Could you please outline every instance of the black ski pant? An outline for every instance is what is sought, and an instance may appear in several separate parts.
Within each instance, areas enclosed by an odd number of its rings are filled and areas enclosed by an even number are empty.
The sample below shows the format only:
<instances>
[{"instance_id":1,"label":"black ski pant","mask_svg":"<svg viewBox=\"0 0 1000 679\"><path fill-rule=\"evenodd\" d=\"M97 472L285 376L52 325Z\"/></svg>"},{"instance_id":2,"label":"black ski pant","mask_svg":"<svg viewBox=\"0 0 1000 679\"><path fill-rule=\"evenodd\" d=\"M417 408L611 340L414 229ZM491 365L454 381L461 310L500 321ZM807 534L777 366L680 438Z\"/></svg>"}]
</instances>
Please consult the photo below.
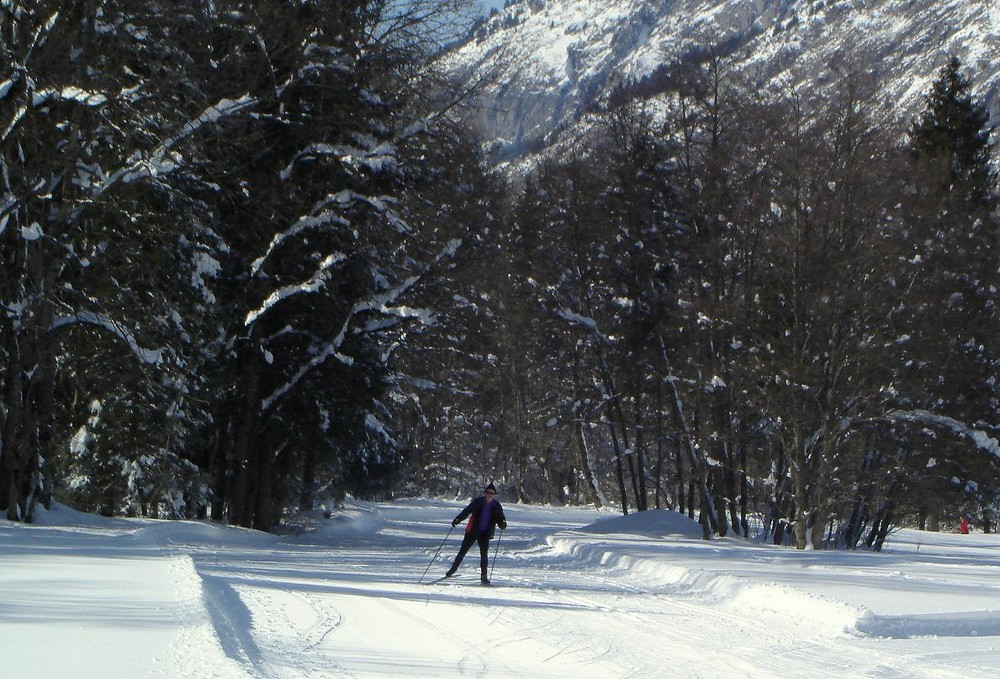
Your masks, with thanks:
<instances>
[{"instance_id":1,"label":"black ski pant","mask_svg":"<svg viewBox=\"0 0 1000 679\"><path fill-rule=\"evenodd\" d=\"M474 542L478 542L480 550L480 557L481 579L487 579L488 571L489 532L481 532L477 533L465 533L462 544L450 570L452 573L456 571Z\"/></svg>"}]
</instances>

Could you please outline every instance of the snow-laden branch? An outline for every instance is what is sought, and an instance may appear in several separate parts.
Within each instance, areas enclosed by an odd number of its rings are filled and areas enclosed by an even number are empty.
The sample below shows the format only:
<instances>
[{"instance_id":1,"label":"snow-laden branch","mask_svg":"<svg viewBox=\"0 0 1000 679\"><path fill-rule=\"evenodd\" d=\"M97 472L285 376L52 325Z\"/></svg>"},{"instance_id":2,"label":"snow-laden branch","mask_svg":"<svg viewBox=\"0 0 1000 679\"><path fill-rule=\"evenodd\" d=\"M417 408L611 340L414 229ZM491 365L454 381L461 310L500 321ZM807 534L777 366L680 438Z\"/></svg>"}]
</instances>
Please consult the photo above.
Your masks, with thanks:
<instances>
[{"instance_id":1,"label":"snow-laden branch","mask_svg":"<svg viewBox=\"0 0 1000 679\"><path fill-rule=\"evenodd\" d=\"M308 281L293 285L284 286L273 292L260 307L248 313L244 322L245 326L252 325L259 317L284 300L297 295L314 293L320 291L326 284L330 277L329 269L336 264L347 259L343 253L335 253L326 257L320 264L319 268Z\"/></svg>"},{"instance_id":2,"label":"snow-laden branch","mask_svg":"<svg viewBox=\"0 0 1000 679\"><path fill-rule=\"evenodd\" d=\"M0 236L5 232L10 217L10 213L17 204L18 202L13 196L8 194L0 200Z\"/></svg>"},{"instance_id":3,"label":"snow-laden branch","mask_svg":"<svg viewBox=\"0 0 1000 679\"><path fill-rule=\"evenodd\" d=\"M327 58L320 62L312 62L304 65L288 76L285 81L275 87L275 93L278 98L282 97L285 90L293 84L298 82L314 73L328 71L332 71L350 75L353 71L347 56L340 50L311 43L306 46L303 54L309 56L318 52L326 52ZM258 35L258 41L266 55L267 50L263 40ZM275 67L272 66L272 74ZM271 61L270 56L267 61Z\"/></svg>"},{"instance_id":4,"label":"snow-laden branch","mask_svg":"<svg viewBox=\"0 0 1000 679\"><path fill-rule=\"evenodd\" d=\"M580 325L593 332L599 334L598 326L596 320L573 311L562 308L557 311L557 315L573 324Z\"/></svg>"},{"instance_id":5,"label":"snow-laden branch","mask_svg":"<svg viewBox=\"0 0 1000 679\"><path fill-rule=\"evenodd\" d=\"M251 272L256 275L279 246L286 241L308 230L321 229L332 225L350 228L352 224L349 220L330 208L331 205L337 206L336 210L343 210L355 203L360 202L369 205L385 218L388 223L394 226L399 233L410 234L410 226L390 206L394 199L386 197L375 197L363 195L351 190L346 189L330 196L313 208L315 214L300 218L289 228L273 237L264 254L252 263Z\"/></svg>"},{"instance_id":6,"label":"snow-laden branch","mask_svg":"<svg viewBox=\"0 0 1000 679\"><path fill-rule=\"evenodd\" d=\"M36 91L33 95L32 106L37 108L49 103L70 102L77 103L86 106L98 106L107 102L107 97L100 93L84 90L74 86L68 86L61 89L45 89Z\"/></svg>"},{"instance_id":7,"label":"snow-laden branch","mask_svg":"<svg viewBox=\"0 0 1000 679\"><path fill-rule=\"evenodd\" d=\"M371 413L370 413L366 415L365 422L366 429L385 441L391 444L397 443L383 423Z\"/></svg>"},{"instance_id":8,"label":"snow-laden branch","mask_svg":"<svg viewBox=\"0 0 1000 679\"><path fill-rule=\"evenodd\" d=\"M394 145L387 143L375 145L369 149L363 149L342 144L312 144L297 153L280 174L282 181L287 180L291 175L296 165L302 160L311 160L328 157L333 157L353 168L362 168L377 173L385 171L393 171L396 167L396 151Z\"/></svg>"},{"instance_id":9,"label":"snow-laden branch","mask_svg":"<svg viewBox=\"0 0 1000 679\"><path fill-rule=\"evenodd\" d=\"M15 112L11 120L0 136L0 142L5 142L10 135L24 117L27 112L27 106L21 106Z\"/></svg>"},{"instance_id":10,"label":"snow-laden branch","mask_svg":"<svg viewBox=\"0 0 1000 679\"><path fill-rule=\"evenodd\" d=\"M411 276L397 286L357 302L347 314L336 336L319 349L312 358L297 370L287 382L262 401L261 408L266 412L280 399L295 388L307 375L332 357L349 366L353 364L353 358L340 352L354 318L362 313L377 312L387 316L395 316L401 318L411 318L419 316L411 307L397 304L398 300L421 280L425 274L445 258L453 257L461 245L461 241L453 238L435 257L422 274Z\"/></svg>"},{"instance_id":11,"label":"snow-laden branch","mask_svg":"<svg viewBox=\"0 0 1000 679\"><path fill-rule=\"evenodd\" d=\"M26 64L30 61L35 49L44 45L47 41L49 34L51 33L60 17L60 11L55 11L49 17L44 24L37 29L32 37L28 51L23 62Z\"/></svg>"},{"instance_id":12,"label":"snow-laden branch","mask_svg":"<svg viewBox=\"0 0 1000 679\"><path fill-rule=\"evenodd\" d=\"M176 162L170 157L172 149L183 141L197 133L205 126L214 123L223 118L237 114L258 103L258 99L246 94L237 99L223 99L206 109L194 119L186 122L179 131L162 142L146 156L138 159L109 175L105 183L96 187L95 193L100 194L119 183L126 184L168 173L176 168Z\"/></svg>"},{"instance_id":13,"label":"snow-laden branch","mask_svg":"<svg viewBox=\"0 0 1000 679\"><path fill-rule=\"evenodd\" d=\"M886 418L896 421L908 422L942 427L971 440L979 449L1000 459L1000 443L995 439L982 430L974 428L965 423L950 417L938 414L922 409L908 411L895 410L888 413Z\"/></svg>"},{"instance_id":14,"label":"snow-laden branch","mask_svg":"<svg viewBox=\"0 0 1000 679\"><path fill-rule=\"evenodd\" d=\"M73 86L68 86L61 89L46 89L35 92L32 97L31 106L37 108L50 102L70 101L89 106L97 106L107 102L107 98L102 94L85 91ZM27 65L31 60L35 50L45 44L60 18L60 11L55 11L48 18L33 34L23 60L19 67L27 73ZM26 105L18 108L11 121L0 136L0 141L4 141L24 118L28 108ZM0 99L4 99L12 89L18 79L10 79L0 82ZM29 89L34 85L33 80L28 80Z\"/></svg>"},{"instance_id":15,"label":"snow-laden branch","mask_svg":"<svg viewBox=\"0 0 1000 679\"><path fill-rule=\"evenodd\" d=\"M0 82L0 100L4 99L9 93L15 84L16 80L12 79L8 79Z\"/></svg>"},{"instance_id":16,"label":"snow-laden branch","mask_svg":"<svg viewBox=\"0 0 1000 679\"><path fill-rule=\"evenodd\" d=\"M35 91L32 95L31 108L39 108L52 103L71 102L86 106L99 106L107 102L107 97L100 93L84 90L74 86L68 86L61 89L46 89ZM15 112L11 120L0 136L0 141L5 141L24 118L28 110L29 105L22 105ZM13 81L8 80L0 84L0 99L4 99L13 85Z\"/></svg>"},{"instance_id":17,"label":"snow-laden branch","mask_svg":"<svg viewBox=\"0 0 1000 679\"><path fill-rule=\"evenodd\" d=\"M404 219L399 216L389 205L395 202L395 199L388 197L379 197L369 196L345 189L334 196L335 200L345 206L355 202L362 202L367 204L383 215L388 222L401 234L411 234L411 229Z\"/></svg>"},{"instance_id":18,"label":"snow-laden branch","mask_svg":"<svg viewBox=\"0 0 1000 679\"><path fill-rule=\"evenodd\" d=\"M321 229L331 225L350 227L350 222L339 214L329 210L324 210L318 214L302 217L289 228L273 237L265 253L252 263L252 274L256 275L275 249L287 240L307 231L315 229Z\"/></svg>"},{"instance_id":19,"label":"snow-laden branch","mask_svg":"<svg viewBox=\"0 0 1000 679\"><path fill-rule=\"evenodd\" d=\"M88 311L81 311L72 315L58 317L52 322L50 330L54 331L63 327L79 324L91 325L106 330L124 342L141 363L149 365L159 365L163 359L163 349L151 350L143 348L131 332L116 321L107 316Z\"/></svg>"},{"instance_id":20,"label":"snow-laden branch","mask_svg":"<svg viewBox=\"0 0 1000 679\"><path fill-rule=\"evenodd\" d=\"M607 337L604 333L600 331L597 321L593 318L565 308L560 307L557 312L557 316L569 322L574 325L579 325L587 330L602 341L607 341Z\"/></svg>"}]
</instances>

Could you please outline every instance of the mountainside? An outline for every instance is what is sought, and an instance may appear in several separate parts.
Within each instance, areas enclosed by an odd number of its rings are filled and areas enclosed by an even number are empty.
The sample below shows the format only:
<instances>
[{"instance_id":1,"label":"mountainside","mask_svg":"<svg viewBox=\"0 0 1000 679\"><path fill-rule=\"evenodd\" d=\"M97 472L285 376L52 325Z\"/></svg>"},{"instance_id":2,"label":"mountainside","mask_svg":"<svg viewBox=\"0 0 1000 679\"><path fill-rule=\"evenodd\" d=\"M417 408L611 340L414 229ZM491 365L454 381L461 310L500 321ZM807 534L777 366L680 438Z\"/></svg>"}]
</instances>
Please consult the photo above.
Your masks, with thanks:
<instances>
[{"instance_id":1,"label":"mountainside","mask_svg":"<svg viewBox=\"0 0 1000 679\"><path fill-rule=\"evenodd\" d=\"M883 82L885 101L896 102L904 116L915 116L939 66L953 53L961 58L979 96L987 102L994 122L1000 121L1000 4L994 0L515 0L479 25L451 55L457 69L468 82L488 78L498 59L505 64L496 80L483 89L482 123L497 159L512 160L553 144L562 132L617 85L647 76L661 65L678 61L686 52L701 45L725 44L766 80L779 77L796 84L808 83L829 76L831 64L843 59L861 59L870 64Z\"/></svg>"}]
</instances>

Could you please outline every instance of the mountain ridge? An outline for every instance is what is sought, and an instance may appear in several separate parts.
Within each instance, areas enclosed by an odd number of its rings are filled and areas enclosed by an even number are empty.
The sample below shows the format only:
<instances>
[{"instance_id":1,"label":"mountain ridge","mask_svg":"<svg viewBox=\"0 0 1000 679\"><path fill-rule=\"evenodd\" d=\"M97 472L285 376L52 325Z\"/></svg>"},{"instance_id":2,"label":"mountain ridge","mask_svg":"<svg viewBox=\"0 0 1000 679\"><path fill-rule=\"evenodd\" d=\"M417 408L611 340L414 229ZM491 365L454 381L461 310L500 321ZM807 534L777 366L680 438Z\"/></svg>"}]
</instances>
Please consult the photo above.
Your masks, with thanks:
<instances>
[{"instance_id":1,"label":"mountain ridge","mask_svg":"<svg viewBox=\"0 0 1000 679\"><path fill-rule=\"evenodd\" d=\"M883 95L905 117L915 117L937 71L953 53L961 58L976 95L986 104L994 124L1000 121L1000 4L989 0L547 0L515 0L474 27L466 41L451 52L449 62L463 81L487 80L499 60L507 63L502 76L481 89L479 122L495 159L515 162L554 144L561 131L571 127L617 86L649 76L656 68L679 60L685 51L701 45L725 43L745 55L741 67L756 70L769 82L780 78L800 87L827 77L832 63L852 55L867 58L883 85Z\"/></svg>"}]
</instances>

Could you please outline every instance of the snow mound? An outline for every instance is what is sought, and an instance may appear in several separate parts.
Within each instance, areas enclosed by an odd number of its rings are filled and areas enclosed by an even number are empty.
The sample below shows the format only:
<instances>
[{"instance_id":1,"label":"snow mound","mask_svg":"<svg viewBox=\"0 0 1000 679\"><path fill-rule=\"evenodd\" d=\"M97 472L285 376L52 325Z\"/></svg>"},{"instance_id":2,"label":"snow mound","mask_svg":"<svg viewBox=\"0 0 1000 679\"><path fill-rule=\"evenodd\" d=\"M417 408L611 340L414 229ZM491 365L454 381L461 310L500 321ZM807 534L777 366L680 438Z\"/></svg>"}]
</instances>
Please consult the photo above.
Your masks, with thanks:
<instances>
[{"instance_id":1,"label":"snow mound","mask_svg":"<svg viewBox=\"0 0 1000 679\"><path fill-rule=\"evenodd\" d=\"M167 520L158 520L141 525L131 536L137 544L154 546L161 545L212 546L265 547L272 544L277 540L277 536L246 528L231 526L205 521Z\"/></svg>"},{"instance_id":2,"label":"snow mound","mask_svg":"<svg viewBox=\"0 0 1000 679\"><path fill-rule=\"evenodd\" d=\"M866 612L858 620L856 626L859 632L874 637L903 639L919 637L959 637L1000 636L1000 610L987 610L983 611L952 612L900 615L882 615Z\"/></svg>"},{"instance_id":3,"label":"snow mound","mask_svg":"<svg viewBox=\"0 0 1000 679\"><path fill-rule=\"evenodd\" d=\"M671 597L671 601L697 606L707 606L736 618L770 619L774 624L798 626L803 625L829 636L839 636L852 631L871 634L859 627L859 620L869 614L865 608L817 595L793 586L756 582L742 575L719 570L717 565L727 563L726 552L735 550L730 542L723 540L712 541L712 566L704 569L680 566L670 562L671 543L694 538L704 545L699 524L673 512L657 511L598 521L579 530L561 532L549 537L547 542L555 552L570 555L576 560L607 574L621 575L629 582L639 583L642 590ZM648 537L665 538L659 543L648 543Z\"/></svg>"},{"instance_id":4,"label":"snow mound","mask_svg":"<svg viewBox=\"0 0 1000 679\"><path fill-rule=\"evenodd\" d=\"M53 502L48 510L41 506L37 506L32 525L36 526L60 528L91 529L105 531L124 530L128 531L153 520L141 519L111 518L82 512L56 502Z\"/></svg>"},{"instance_id":5,"label":"snow mound","mask_svg":"<svg viewBox=\"0 0 1000 679\"><path fill-rule=\"evenodd\" d=\"M352 504L330 513L327 517L319 512L306 512L296 516L292 523L291 533L295 542L321 543L330 542L335 543L344 539L375 534L387 526L387 522L380 517L379 509L362 503Z\"/></svg>"},{"instance_id":6,"label":"snow mound","mask_svg":"<svg viewBox=\"0 0 1000 679\"><path fill-rule=\"evenodd\" d=\"M225 624L219 621L231 618L231 609L239 607L218 597L211 583L215 580L202 577L190 556L176 557L170 561L171 576L168 587L175 597L184 602L184 613L179 620L182 624L167 653L157 659L159 663L170 668L174 676L196 676L213 677L221 679L244 675L243 668L248 665L246 654L235 653ZM241 622L249 627L249 618Z\"/></svg>"},{"instance_id":7,"label":"snow mound","mask_svg":"<svg viewBox=\"0 0 1000 679\"><path fill-rule=\"evenodd\" d=\"M666 510L650 510L612 518L605 518L579 529L579 532L594 534L627 534L651 537L678 537L702 539L702 529L699 523L677 512Z\"/></svg>"}]
</instances>

